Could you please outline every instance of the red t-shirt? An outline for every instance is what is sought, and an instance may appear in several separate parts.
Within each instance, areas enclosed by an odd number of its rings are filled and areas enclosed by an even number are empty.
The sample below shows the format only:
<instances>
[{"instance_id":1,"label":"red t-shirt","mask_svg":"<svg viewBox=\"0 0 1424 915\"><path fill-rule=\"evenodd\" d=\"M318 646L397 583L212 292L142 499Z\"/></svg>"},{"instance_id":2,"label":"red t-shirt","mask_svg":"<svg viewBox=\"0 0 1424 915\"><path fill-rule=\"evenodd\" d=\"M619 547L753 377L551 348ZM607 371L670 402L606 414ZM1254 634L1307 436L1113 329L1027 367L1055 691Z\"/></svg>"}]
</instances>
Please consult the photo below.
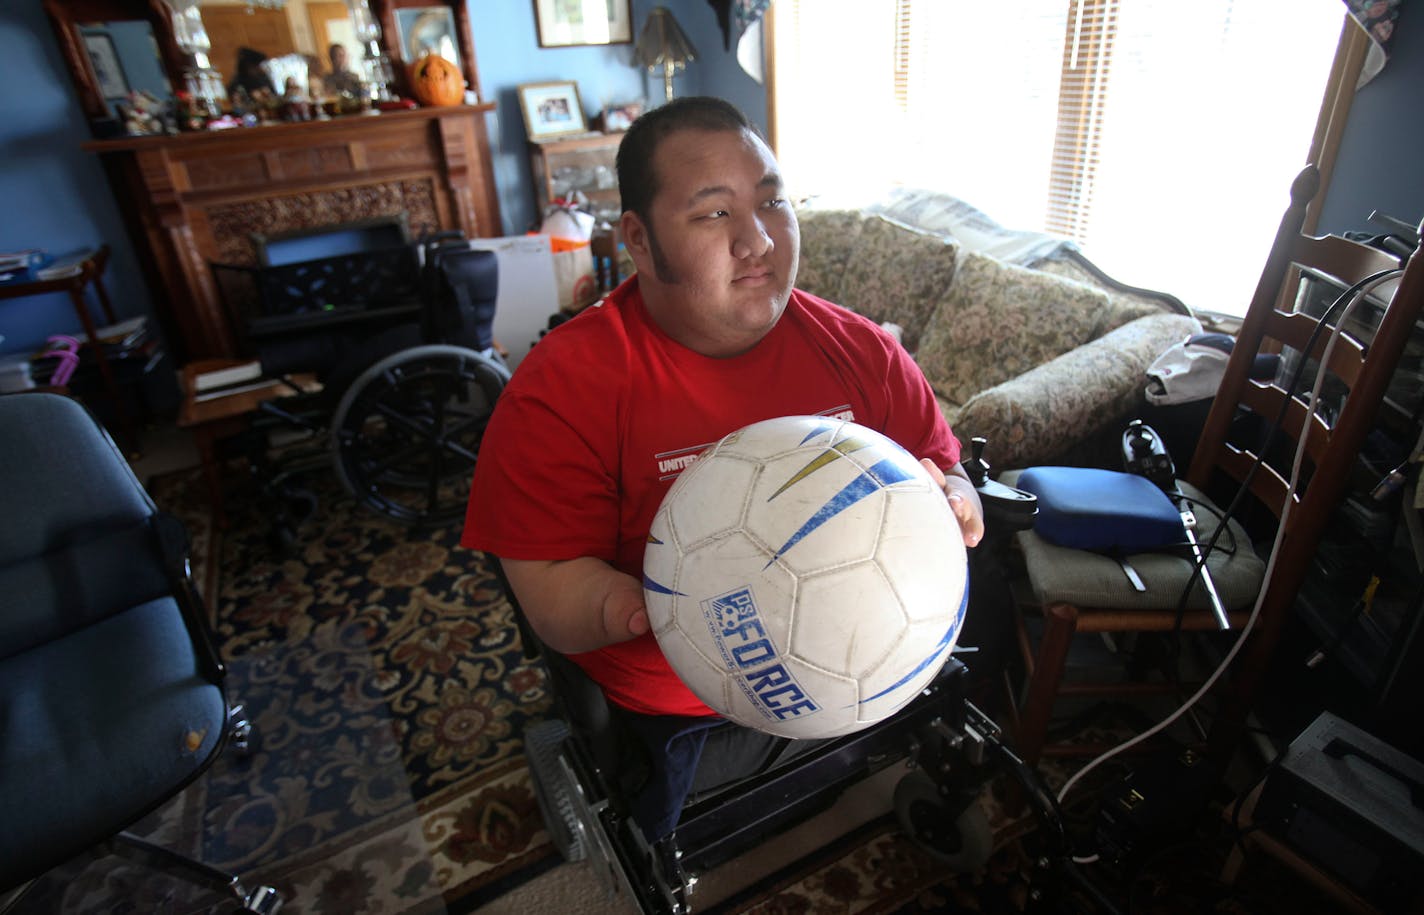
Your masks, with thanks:
<instances>
[{"instance_id":1,"label":"red t-shirt","mask_svg":"<svg viewBox=\"0 0 1424 915\"><path fill-rule=\"evenodd\" d=\"M848 419L886 434L916 456L948 469L959 461L960 448L919 369L896 341L866 318L796 289L778 325L754 348L741 356L719 359L700 355L667 337L649 318L634 276L599 304L553 330L532 349L499 399L477 461L462 544L511 560L554 560L594 556L641 580L646 536L661 501L680 471L704 449L743 425L777 416L816 414ZM651 633L572 658L621 706L647 715L713 715L671 670Z\"/></svg>"}]
</instances>

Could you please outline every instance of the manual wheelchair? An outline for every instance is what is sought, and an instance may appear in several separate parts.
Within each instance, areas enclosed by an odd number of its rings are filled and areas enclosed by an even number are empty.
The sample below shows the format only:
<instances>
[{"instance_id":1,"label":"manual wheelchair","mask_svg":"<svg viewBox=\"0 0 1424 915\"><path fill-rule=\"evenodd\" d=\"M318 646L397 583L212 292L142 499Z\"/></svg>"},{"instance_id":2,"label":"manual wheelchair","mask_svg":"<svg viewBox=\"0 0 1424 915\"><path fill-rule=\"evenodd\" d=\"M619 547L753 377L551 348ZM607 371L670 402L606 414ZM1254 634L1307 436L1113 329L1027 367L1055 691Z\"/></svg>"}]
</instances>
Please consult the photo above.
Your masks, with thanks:
<instances>
[{"instance_id":1,"label":"manual wheelchair","mask_svg":"<svg viewBox=\"0 0 1424 915\"><path fill-rule=\"evenodd\" d=\"M632 796L646 771L646 754L627 728L626 713L610 705L597 685L573 661L542 644L522 612L495 556L489 558L512 604L528 658L541 658L548 670L557 716L526 728L524 738L536 797L547 829L558 851L568 861L588 860L608 893L626 898L643 913L687 913L694 907L698 877L829 807L847 788L899 762L910 767L894 789L894 811L904 831L949 869L970 870L982 864L991 851L989 827L976 800L989 776L1007 770L1021 785L1026 799L1054 839L1054 854L1065 862L1070 857L1063 827L1052 800L1033 775L1000 740L998 726L968 698L975 685L964 662L952 657L929 687L896 715L857 733L829 740L743 779L688 797L673 832L650 842L634 819ZM1007 584L993 557L1015 531L1030 527L1037 507L1034 496L990 481L981 458L982 440L976 440L975 458L983 472L966 462L986 508L986 539L971 557L969 619L1006 619L995 584ZM976 631L975 636L993 643L998 626ZM709 730L708 744L718 739L720 725Z\"/></svg>"},{"instance_id":2,"label":"manual wheelchair","mask_svg":"<svg viewBox=\"0 0 1424 915\"><path fill-rule=\"evenodd\" d=\"M473 249L461 234L448 233L271 267L213 265L213 270L246 355L260 362L263 376L292 385L295 395L267 401L237 443L262 491L275 545L289 546L301 521L315 509L316 497L301 482L309 471L331 468L344 489L360 504L395 521L414 526L443 525L463 517L472 471L494 403L511 375L492 333L499 278L495 252ZM290 381L297 374L315 375L321 390L309 394Z\"/></svg>"}]
</instances>

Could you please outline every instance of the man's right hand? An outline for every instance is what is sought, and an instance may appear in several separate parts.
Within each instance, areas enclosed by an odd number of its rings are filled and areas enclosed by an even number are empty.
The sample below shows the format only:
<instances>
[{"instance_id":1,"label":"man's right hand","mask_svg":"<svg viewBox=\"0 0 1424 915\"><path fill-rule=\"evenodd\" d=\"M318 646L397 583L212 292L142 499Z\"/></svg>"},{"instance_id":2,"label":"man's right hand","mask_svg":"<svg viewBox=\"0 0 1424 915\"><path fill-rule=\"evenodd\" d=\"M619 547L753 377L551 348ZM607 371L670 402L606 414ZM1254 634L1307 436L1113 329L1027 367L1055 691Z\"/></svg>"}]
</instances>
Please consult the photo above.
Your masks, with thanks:
<instances>
[{"instance_id":1,"label":"man's right hand","mask_svg":"<svg viewBox=\"0 0 1424 915\"><path fill-rule=\"evenodd\" d=\"M649 624L641 582L602 561L589 556L570 560L501 560L502 567L527 619L541 640L554 650L564 654L581 653L640 636L648 631Z\"/></svg>"}]
</instances>

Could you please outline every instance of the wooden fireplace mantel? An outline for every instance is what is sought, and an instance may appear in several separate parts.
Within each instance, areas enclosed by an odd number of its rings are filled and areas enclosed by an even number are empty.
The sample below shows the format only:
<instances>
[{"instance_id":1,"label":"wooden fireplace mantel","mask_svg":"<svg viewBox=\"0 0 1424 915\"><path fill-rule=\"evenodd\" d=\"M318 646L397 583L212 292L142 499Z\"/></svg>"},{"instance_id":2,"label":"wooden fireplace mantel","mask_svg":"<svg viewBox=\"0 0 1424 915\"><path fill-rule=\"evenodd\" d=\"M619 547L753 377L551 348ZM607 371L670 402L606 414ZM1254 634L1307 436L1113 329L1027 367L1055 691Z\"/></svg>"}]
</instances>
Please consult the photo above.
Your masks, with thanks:
<instances>
[{"instance_id":1,"label":"wooden fireplace mantel","mask_svg":"<svg viewBox=\"0 0 1424 915\"><path fill-rule=\"evenodd\" d=\"M92 141L83 146L101 156L159 309L161 319L180 360L238 357L240 345L211 271L211 263L257 265L258 257L254 236L271 236L405 213L413 237L428 231L461 230L470 238L502 235L484 115L494 104L432 108L210 132Z\"/></svg>"}]
</instances>

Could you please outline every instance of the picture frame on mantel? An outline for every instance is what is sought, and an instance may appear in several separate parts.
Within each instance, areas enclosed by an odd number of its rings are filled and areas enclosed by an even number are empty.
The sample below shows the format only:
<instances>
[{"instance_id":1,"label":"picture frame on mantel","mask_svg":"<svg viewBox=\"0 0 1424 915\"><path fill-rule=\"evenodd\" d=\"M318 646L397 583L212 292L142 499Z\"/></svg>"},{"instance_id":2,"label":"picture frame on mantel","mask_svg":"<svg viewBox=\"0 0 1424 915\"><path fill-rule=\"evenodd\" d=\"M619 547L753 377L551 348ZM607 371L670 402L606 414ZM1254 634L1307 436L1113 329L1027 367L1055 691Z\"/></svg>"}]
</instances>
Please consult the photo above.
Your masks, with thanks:
<instances>
[{"instance_id":1,"label":"picture frame on mantel","mask_svg":"<svg viewBox=\"0 0 1424 915\"><path fill-rule=\"evenodd\" d=\"M395 10L399 43L403 58L408 62L414 62L426 53L435 53L451 61L463 72L463 61L459 51L454 11L448 6L427 6L423 7L399 8Z\"/></svg>"},{"instance_id":2,"label":"picture frame on mantel","mask_svg":"<svg viewBox=\"0 0 1424 915\"><path fill-rule=\"evenodd\" d=\"M98 89L103 98L110 100L126 98L130 92L130 88L118 56L112 37L103 33L85 33L82 38L89 56Z\"/></svg>"},{"instance_id":3,"label":"picture frame on mantel","mask_svg":"<svg viewBox=\"0 0 1424 915\"><path fill-rule=\"evenodd\" d=\"M582 107L577 84L573 81L552 81L548 82L521 84L517 89L528 138L531 142L535 142L588 133L589 129Z\"/></svg>"},{"instance_id":4,"label":"picture frame on mantel","mask_svg":"<svg viewBox=\"0 0 1424 915\"><path fill-rule=\"evenodd\" d=\"M607 45L631 43L633 39L630 0L605 0L607 18L586 18L582 13L592 5L571 0L533 0L536 16L536 27L539 47L546 48Z\"/></svg>"}]
</instances>

